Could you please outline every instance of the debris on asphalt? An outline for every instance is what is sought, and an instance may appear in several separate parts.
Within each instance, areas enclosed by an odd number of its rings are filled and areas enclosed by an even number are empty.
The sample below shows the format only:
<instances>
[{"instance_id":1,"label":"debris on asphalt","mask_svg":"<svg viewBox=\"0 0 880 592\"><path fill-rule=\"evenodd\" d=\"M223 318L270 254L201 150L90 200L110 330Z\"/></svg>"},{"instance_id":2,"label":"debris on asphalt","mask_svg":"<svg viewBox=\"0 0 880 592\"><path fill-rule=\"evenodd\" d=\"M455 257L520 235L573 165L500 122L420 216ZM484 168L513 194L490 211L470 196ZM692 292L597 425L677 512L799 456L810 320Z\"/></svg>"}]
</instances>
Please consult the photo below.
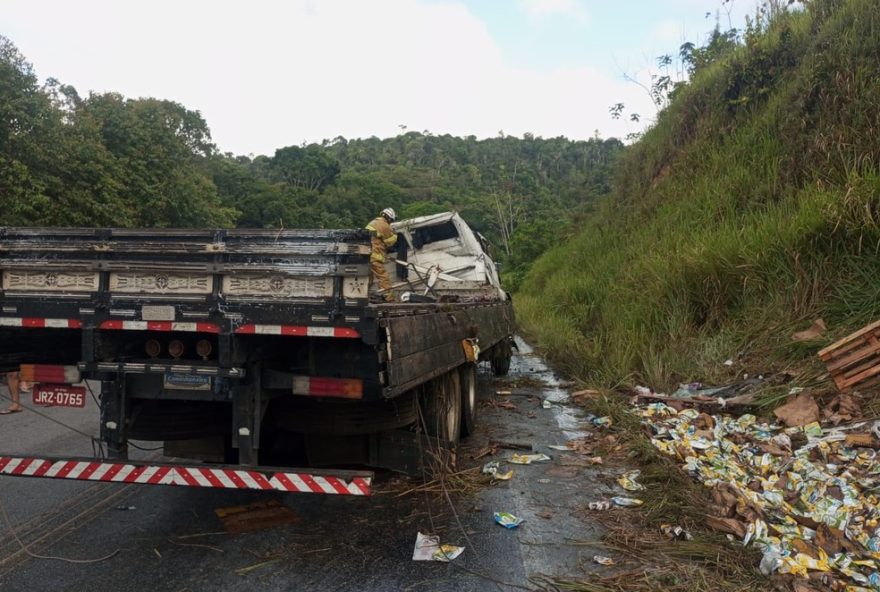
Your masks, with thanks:
<instances>
[{"instance_id":1,"label":"debris on asphalt","mask_svg":"<svg viewBox=\"0 0 880 592\"><path fill-rule=\"evenodd\" d=\"M215 513L221 521L228 533L236 534L261 530L280 525L293 523L299 521L299 517L294 512L277 500L270 500L263 502L257 502L249 504L215 509Z\"/></svg>"},{"instance_id":2,"label":"debris on asphalt","mask_svg":"<svg viewBox=\"0 0 880 592\"><path fill-rule=\"evenodd\" d=\"M599 511L604 511L608 510L612 507L612 503L608 501L598 501L594 502L588 502L588 510Z\"/></svg>"},{"instance_id":3,"label":"debris on asphalt","mask_svg":"<svg viewBox=\"0 0 880 592\"><path fill-rule=\"evenodd\" d=\"M464 551L464 547L460 547L446 544L441 545L438 536L431 536L418 532L413 554L412 560L417 561L427 561L448 562L455 559Z\"/></svg>"},{"instance_id":4,"label":"debris on asphalt","mask_svg":"<svg viewBox=\"0 0 880 592\"><path fill-rule=\"evenodd\" d=\"M612 418L608 416L597 417L589 413L586 417L587 421L588 421L597 427L602 427L607 428L612 426L613 422Z\"/></svg>"},{"instance_id":5,"label":"debris on asphalt","mask_svg":"<svg viewBox=\"0 0 880 592\"><path fill-rule=\"evenodd\" d=\"M591 457L587 460L591 463L589 464L598 465L602 465L603 463L603 458L600 456L593 456L595 457Z\"/></svg>"},{"instance_id":6,"label":"debris on asphalt","mask_svg":"<svg viewBox=\"0 0 880 592\"><path fill-rule=\"evenodd\" d=\"M600 393L598 390L590 389L585 389L577 391L570 394L570 398L577 404L579 400L594 399L599 397Z\"/></svg>"},{"instance_id":7,"label":"debris on asphalt","mask_svg":"<svg viewBox=\"0 0 880 592\"><path fill-rule=\"evenodd\" d=\"M509 461L510 463L517 464L528 465L537 462L549 461L552 458L540 452L539 454L513 454Z\"/></svg>"},{"instance_id":8,"label":"debris on asphalt","mask_svg":"<svg viewBox=\"0 0 880 592\"><path fill-rule=\"evenodd\" d=\"M267 560L242 568L236 569L236 573L239 575L246 575L261 568L274 563L280 560L282 558L278 557Z\"/></svg>"},{"instance_id":9,"label":"debris on asphalt","mask_svg":"<svg viewBox=\"0 0 880 592\"><path fill-rule=\"evenodd\" d=\"M524 520L506 512L494 512L494 518L495 522L508 529L516 528L525 521Z\"/></svg>"},{"instance_id":10,"label":"debris on asphalt","mask_svg":"<svg viewBox=\"0 0 880 592\"><path fill-rule=\"evenodd\" d=\"M517 442L495 441L494 440L489 442L489 446L493 448L498 448L514 450L532 451L534 448L533 444Z\"/></svg>"},{"instance_id":11,"label":"debris on asphalt","mask_svg":"<svg viewBox=\"0 0 880 592\"><path fill-rule=\"evenodd\" d=\"M132 505L120 505L122 506L117 506L116 509L122 511L132 511L136 510L136 507Z\"/></svg>"},{"instance_id":12,"label":"debris on asphalt","mask_svg":"<svg viewBox=\"0 0 880 592\"><path fill-rule=\"evenodd\" d=\"M542 512L537 512L536 515L537 516L543 519L548 520L553 518L553 513L549 511L540 511Z\"/></svg>"},{"instance_id":13,"label":"debris on asphalt","mask_svg":"<svg viewBox=\"0 0 880 592\"><path fill-rule=\"evenodd\" d=\"M493 461L485 464L482 469L483 474L491 475L493 479L503 481L510 480L513 475L513 470L509 470L505 472L501 472L500 461Z\"/></svg>"},{"instance_id":14,"label":"debris on asphalt","mask_svg":"<svg viewBox=\"0 0 880 592\"><path fill-rule=\"evenodd\" d=\"M546 399L545 398L542 402L542 408L546 409L550 409L554 407L553 406L552 402Z\"/></svg>"},{"instance_id":15,"label":"debris on asphalt","mask_svg":"<svg viewBox=\"0 0 880 592\"><path fill-rule=\"evenodd\" d=\"M599 555L594 555L592 559L595 563L605 566L613 566L615 563L613 559L611 558Z\"/></svg>"},{"instance_id":16,"label":"debris on asphalt","mask_svg":"<svg viewBox=\"0 0 880 592\"><path fill-rule=\"evenodd\" d=\"M617 482L622 488L628 491L641 491L645 489L643 485L638 483L637 480L640 474L640 470L632 470L618 477Z\"/></svg>"},{"instance_id":17,"label":"debris on asphalt","mask_svg":"<svg viewBox=\"0 0 880 592\"><path fill-rule=\"evenodd\" d=\"M808 393L797 393L778 416L780 423L765 422L750 414L707 416L696 409L675 410L671 407L639 406L638 412L652 432L652 444L660 451L680 461L686 471L711 490L712 503L708 507L707 524L763 551L761 570L768 575L775 572L807 577L814 572L822 572L831 589L865 592L880 589L880 474L876 460L880 441L874 433L872 421L825 428L817 422L818 407Z\"/></svg>"},{"instance_id":18,"label":"debris on asphalt","mask_svg":"<svg viewBox=\"0 0 880 592\"><path fill-rule=\"evenodd\" d=\"M618 506L623 507L635 507L643 505L644 501L640 499L620 496L616 496L611 498L611 502Z\"/></svg>"},{"instance_id":19,"label":"debris on asphalt","mask_svg":"<svg viewBox=\"0 0 880 592\"><path fill-rule=\"evenodd\" d=\"M548 448L553 450L560 451L570 451L571 449L566 445L548 445Z\"/></svg>"},{"instance_id":20,"label":"debris on asphalt","mask_svg":"<svg viewBox=\"0 0 880 592\"><path fill-rule=\"evenodd\" d=\"M662 524L659 529L663 535L673 540L685 540L689 541L693 539L692 534L682 527L677 525L666 524Z\"/></svg>"},{"instance_id":21,"label":"debris on asphalt","mask_svg":"<svg viewBox=\"0 0 880 592\"><path fill-rule=\"evenodd\" d=\"M587 433L586 435L580 438L570 440L566 443L566 447L571 451L584 456L594 455L593 448L595 445L592 433Z\"/></svg>"},{"instance_id":22,"label":"debris on asphalt","mask_svg":"<svg viewBox=\"0 0 880 592\"><path fill-rule=\"evenodd\" d=\"M487 456L492 456L498 453L498 446L489 446L480 449L475 452L472 456L473 460L478 460Z\"/></svg>"}]
</instances>

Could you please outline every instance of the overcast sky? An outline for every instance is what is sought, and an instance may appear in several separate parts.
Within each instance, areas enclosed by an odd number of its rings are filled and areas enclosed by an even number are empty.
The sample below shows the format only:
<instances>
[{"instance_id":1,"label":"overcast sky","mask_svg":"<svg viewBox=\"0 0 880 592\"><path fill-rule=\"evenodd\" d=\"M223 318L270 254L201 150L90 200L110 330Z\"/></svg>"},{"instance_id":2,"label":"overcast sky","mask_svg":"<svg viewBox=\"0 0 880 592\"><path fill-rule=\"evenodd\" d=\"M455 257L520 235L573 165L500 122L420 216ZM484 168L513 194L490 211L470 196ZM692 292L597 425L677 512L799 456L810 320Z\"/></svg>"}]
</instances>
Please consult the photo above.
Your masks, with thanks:
<instances>
[{"instance_id":1,"label":"overcast sky","mask_svg":"<svg viewBox=\"0 0 880 592\"><path fill-rule=\"evenodd\" d=\"M488 137L499 134L589 138L598 130L603 137L620 136L637 129L635 124L610 119L608 107L618 101L647 118L655 112L645 91L622 78L625 72L647 83L657 55L676 52L683 40L701 42L713 25L722 0L249 0L139 0L1 0L0 33L11 39L34 66L41 79L51 76L76 87L80 93L115 91L130 97L154 97L174 100L203 113L221 150L242 154L273 154L276 147L341 137L395 136L404 124L410 130ZM754 7L754 0L735 0L730 18L736 27ZM722 25L727 27L728 13L721 10Z\"/></svg>"}]
</instances>

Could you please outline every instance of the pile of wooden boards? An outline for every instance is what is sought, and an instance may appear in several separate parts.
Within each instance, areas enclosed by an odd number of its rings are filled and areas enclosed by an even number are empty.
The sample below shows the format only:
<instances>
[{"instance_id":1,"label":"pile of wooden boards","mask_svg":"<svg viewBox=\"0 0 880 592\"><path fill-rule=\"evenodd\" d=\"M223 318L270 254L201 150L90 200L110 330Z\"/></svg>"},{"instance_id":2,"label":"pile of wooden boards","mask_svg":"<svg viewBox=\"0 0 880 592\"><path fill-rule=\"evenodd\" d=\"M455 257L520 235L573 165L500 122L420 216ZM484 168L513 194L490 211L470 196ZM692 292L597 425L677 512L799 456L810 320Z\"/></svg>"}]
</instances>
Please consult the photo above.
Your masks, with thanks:
<instances>
[{"instance_id":1,"label":"pile of wooden boards","mask_svg":"<svg viewBox=\"0 0 880 592\"><path fill-rule=\"evenodd\" d=\"M824 362L838 389L842 392L847 392L857 387L861 390L880 385L880 321L877 321L823 349L819 352L819 356Z\"/></svg>"}]
</instances>

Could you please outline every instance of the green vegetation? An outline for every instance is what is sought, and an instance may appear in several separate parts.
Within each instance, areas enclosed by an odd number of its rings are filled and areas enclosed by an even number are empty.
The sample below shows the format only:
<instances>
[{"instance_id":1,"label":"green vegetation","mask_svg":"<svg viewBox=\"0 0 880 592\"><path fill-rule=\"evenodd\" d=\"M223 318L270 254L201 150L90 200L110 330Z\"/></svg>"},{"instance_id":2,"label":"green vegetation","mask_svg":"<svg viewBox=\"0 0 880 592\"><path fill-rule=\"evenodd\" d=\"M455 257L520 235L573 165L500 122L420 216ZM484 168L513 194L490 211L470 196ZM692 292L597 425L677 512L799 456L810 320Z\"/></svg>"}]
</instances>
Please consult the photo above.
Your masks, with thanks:
<instances>
[{"instance_id":1,"label":"green vegetation","mask_svg":"<svg viewBox=\"0 0 880 592\"><path fill-rule=\"evenodd\" d=\"M394 138L341 139L301 147L291 146L277 150L273 156L242 157L216 155L209 161L214 181L225 204L241 212L237 225L259 227L307 227L328 228L361 226L384 207L392 206L405 218L455 209L496 245L496 259L502 262L508 289L514 289L532 261L565 234L575 212L584 211L592 201L610 190L609 180L611 165L624 146L617 140L570 141L564 138L540 139L528 134L523 138L504 136L482 140L408 131Z\"/></svg>"},{"instance_id":2,"label":"green vegetation","mask_svg":"<svg viewBox=\"0 0 880 592\"><path fill-rule=\"evenodd\" d=\"M732 372L722 362L733 358L738 369L770 370L802 365L820 346L791 343L790 333L823 316L833 335L845 334L880 315L880 14L874 0L811 0L802 11L784 11L775 2L739 36L712 37L718 51L691 47L692 81L676 86L655 125L617 161L613 193L596 204L595 214L581 220L581 233L538 259L527 276L516 302L520 321L562 368L579 379L613 386L622 381L647 383L659 389L690 379L723 380Z\"/></svg>"},{"instance_id":3,"label":"green vegetation","mask_svg":"<svg viewBox=\"0 0 880 592\"><path fill-rule=\"evenodd\" d=\"M494 241L510 289L514 289L534 258L565 234L574 214L610 190L608 171L624 144L614 139L580 141L504 136L482 140L404 131L395 138L347 139L340 137L313 145L280 147L272 156L240 156L218 153L202 115L175 102L152 99L128 99L113 93L80 96L74 88L51 79L41 86L33 69L11 42L0 36L0 203L3 225L88 226L127 226L360 227L389 205L405 218L457 208L476 229Z\"/></svg>"}]
</instances>

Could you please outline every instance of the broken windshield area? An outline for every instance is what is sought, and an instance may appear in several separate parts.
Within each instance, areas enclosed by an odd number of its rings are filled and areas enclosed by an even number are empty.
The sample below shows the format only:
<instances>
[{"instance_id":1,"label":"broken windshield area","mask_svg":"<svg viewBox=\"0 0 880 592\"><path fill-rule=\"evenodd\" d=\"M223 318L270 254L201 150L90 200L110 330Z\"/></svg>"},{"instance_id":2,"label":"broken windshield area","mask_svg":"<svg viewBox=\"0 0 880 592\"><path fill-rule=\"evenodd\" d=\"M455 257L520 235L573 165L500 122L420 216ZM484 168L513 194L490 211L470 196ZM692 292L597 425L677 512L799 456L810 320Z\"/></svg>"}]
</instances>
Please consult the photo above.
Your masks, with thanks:
<instances>
[{"instance_id":1,"label":"broken windshield area","mask_svg":"<svg viewBox=\"0 0 880 592\"><path fill-rule=\"evenodd\" d=\"M451 220L442 224L423 227L412 230L412 237L413 247L418 250L429 244L450 239L458 238L459 234L455 225Z\"/></svg>"}]
</instances>

